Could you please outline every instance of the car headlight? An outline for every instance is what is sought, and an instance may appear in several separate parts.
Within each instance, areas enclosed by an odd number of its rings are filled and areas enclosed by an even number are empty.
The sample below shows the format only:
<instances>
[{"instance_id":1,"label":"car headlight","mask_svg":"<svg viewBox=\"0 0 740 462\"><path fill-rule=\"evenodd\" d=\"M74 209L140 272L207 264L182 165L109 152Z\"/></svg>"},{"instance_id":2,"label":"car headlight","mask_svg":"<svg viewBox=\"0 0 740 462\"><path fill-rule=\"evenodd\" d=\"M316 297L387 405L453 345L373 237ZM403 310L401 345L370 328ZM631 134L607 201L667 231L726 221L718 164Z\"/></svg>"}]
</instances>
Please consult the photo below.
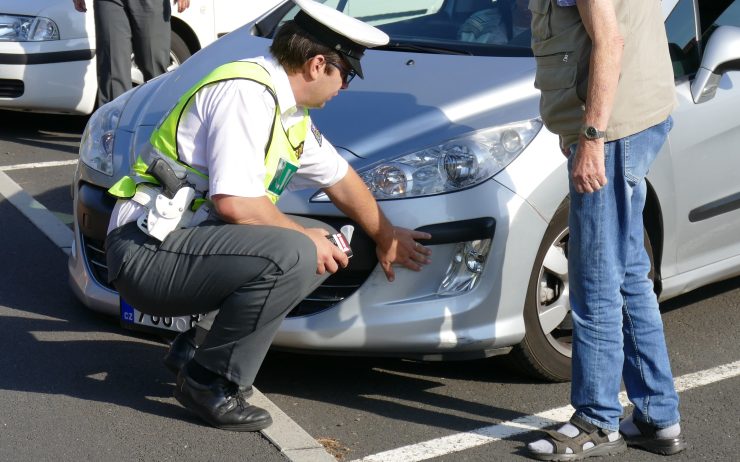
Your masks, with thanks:
<instances>
[{"instance_id":1,"label":"car headlight","mask_svg":"<svg viewBox=\"0 0 740 462\"><path fill-rule=\"evenodd\" d=\"M28 16L6 15L0 15L0 41L41 41L60 40L59 30L55 22L48 18Z\"/></svg>"},{"instance_id":2,"label":"car headlight","mask_svg":"<svg viewBox=\"0 0 740 462\"><path fill-rule=\"evenodd\" d=\"M542 123L539 118L472 132L465 136L449 140L441 144L372 165L358 172L376 199L380 200L419 197L451 192L471 187L488 180L501 171L523 151L541 129ZM328 195L320 191L311 200L317 202L329 201Z\"/></svg>"},{"instance_id":3,"label":"car headlight","mask_svg":"<svg viewBox=\"0 0 740 462\"><path fill-rule=\"evenodd\" d=\"M115 131L118 126L119 120L126 103L136 89L132 89L101 107L93 113L88 122L81 138L79 156L81 161L91 168L110 176L113 176L113 152L115 137Z\"/></svg>"}]
</instances>

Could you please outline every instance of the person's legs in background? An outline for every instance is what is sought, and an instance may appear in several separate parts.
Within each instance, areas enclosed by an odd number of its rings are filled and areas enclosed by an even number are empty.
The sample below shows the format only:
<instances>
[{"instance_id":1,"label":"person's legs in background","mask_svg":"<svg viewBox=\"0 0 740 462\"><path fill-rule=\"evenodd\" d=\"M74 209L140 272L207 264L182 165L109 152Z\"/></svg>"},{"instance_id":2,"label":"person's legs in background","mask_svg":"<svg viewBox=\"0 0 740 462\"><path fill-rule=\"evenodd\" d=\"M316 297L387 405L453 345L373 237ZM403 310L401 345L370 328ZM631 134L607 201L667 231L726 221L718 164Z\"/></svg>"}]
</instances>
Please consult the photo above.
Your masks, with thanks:
<instances>
[{"instance_id":1,"label":"person's legs in background","mask_svg":"<svg viewBox=\"0 0 740 462\"><path fill-rule=\"evenodd\" d=\"M128 5L127 9L133 35L133 45L134 61L142 73L145 82L165 72L170 64L171 21L171 9L170 0L155 0L137 1L125 0Z\"/></svg>"},{"instance_id":2,"label":"person's legs in background","mask_svg":"<svg viewBox=\"0 0 740 462\"><path fill-rule=\"evenodd\" d=\"M131 46L132 34L123 0L94 0L94 12L96 35L96 55L98 86L98 105L101 106L119 96L131 88Z\"/></svg>"}]
</instances>

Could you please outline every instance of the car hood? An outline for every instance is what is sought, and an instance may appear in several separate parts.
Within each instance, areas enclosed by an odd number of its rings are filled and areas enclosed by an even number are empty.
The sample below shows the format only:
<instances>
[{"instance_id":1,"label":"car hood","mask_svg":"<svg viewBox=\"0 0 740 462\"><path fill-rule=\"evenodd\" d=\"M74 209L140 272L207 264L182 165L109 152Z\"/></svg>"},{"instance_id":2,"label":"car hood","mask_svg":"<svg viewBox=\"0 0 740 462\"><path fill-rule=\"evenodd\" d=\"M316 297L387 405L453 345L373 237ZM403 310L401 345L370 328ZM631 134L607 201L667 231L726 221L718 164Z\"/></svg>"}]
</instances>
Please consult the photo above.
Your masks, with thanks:
<instances>
[{"instance_id":1,"label":"car hood","mask_svg":"<svg viewBox=\"0 0 740 462\"><path fill-rule=\"evenodd\" d=\"M342 91L322 109L312 110L311 115L316 125L335 146L345 149L360 158L378 159L429 146L477 129L538 117L538 93L533 86L535 62L530 57L483 57L368 50L363 59L365 79L354 78L349 89ZM139 126L154 126L185 91L197 82L211 69L228 61L268 54L269 40L250 35L250 24L224 37L195 55L177 69L145 85L132 99L122 117L120 127L134 131Z\"/></svg>"}]
</instances>

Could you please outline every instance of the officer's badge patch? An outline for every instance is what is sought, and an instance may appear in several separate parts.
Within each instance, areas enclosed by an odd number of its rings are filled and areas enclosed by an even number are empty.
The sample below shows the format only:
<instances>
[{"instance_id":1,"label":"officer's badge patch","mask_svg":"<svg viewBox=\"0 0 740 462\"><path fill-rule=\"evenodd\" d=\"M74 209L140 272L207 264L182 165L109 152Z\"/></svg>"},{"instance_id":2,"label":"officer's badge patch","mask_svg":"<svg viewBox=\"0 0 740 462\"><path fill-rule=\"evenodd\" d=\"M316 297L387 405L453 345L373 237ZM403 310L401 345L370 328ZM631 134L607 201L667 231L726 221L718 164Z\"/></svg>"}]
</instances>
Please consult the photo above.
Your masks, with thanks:
<instances>
[{"instance_id":1,"label":"officer's badge patch","mask_svg":"<svg viewBox=\"0 0 740 462\"><path fill-rule=\"evenodd\" d=\"M296 158L300 159L301 155L302 156L304 148L304 142L302 142L295 148L295 152Z\"/></svg>"},{"instance_id":2,"label":"officer's badge patch","mask_svg":"<svg viewBox=\"0 0 740 462\"><path fill-rule=\"evenodd\" d=\"M311 130L316 139L317 142L320 147L322 144L323 138L321 133L312 122L311 126Z\"/></svg>"}]
</instances>

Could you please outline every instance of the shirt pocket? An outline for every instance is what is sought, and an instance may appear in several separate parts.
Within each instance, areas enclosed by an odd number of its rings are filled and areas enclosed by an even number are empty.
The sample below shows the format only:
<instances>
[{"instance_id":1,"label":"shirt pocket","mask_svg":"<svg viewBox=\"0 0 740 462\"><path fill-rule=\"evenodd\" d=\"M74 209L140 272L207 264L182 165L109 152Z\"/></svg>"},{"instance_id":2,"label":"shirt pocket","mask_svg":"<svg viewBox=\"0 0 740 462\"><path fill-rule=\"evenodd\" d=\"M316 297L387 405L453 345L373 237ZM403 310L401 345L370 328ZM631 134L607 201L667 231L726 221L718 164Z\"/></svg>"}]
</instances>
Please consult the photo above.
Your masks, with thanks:
<instances>
[{"instance_id":1,"label":"shirt pocket","mask_svg":"<svg viewBox=\"0 0 740 462\"><path fill-rule=\"evenodd\" d=\"M569 52L564 52L546 56L535 56L537 64L534 87L544 91L571 88L575 86L577 75L577 62L569 60Z\"/></svg>"},{"instance_id":2,"label":"shirt pocket","mask_svg":"<svg viewBox=\"0 0 740 462\"><path fill-rule=\"evenodd\" d=\"M578 96L577 85L578 66L576 60L568 59L570 53L559 53L551 55L535 57L537 64L534 86L541 91L540 110L543 120L548 128L556 134L565 135L577 132L582 118L584 101Z\"/></svg>"},{"instance_id":3,"label":"shirt pocket","mask_svg":"<svg viewBox=\"0 0 740 462\"><path fill-rule=\"evenodd\" d=\"M551 0L529 0L528 7L532 14L531 26L532 38L536 41L541 41L549 39L552 35L550 20Z\"/></svg>"}]
</instances>

